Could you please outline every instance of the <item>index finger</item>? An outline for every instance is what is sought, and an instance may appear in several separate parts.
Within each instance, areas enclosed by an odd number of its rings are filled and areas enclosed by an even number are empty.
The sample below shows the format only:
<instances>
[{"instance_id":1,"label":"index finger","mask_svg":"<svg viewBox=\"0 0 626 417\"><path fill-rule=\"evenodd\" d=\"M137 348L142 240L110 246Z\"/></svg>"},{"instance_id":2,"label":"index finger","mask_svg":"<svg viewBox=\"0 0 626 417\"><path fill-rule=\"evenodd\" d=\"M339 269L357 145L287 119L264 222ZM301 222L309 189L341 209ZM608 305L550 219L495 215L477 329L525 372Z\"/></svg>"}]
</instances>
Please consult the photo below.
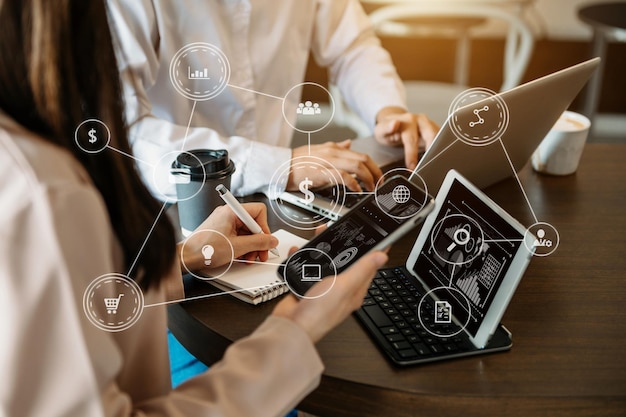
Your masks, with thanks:
<instances>
[{"instance_id":1,"label":"index finger","mask_svg":"<svg viewBox=\"0 0 626 417\"><path fill-rule=\"evenodd\" d=\"M439 126L425 115L423 114L417 114L417 123L419 131L419 134L424 141L427 149L432 143L439 129Z\"/></svg>"},{"instance_id":2,"label":"index finger","mask_svg":"<svg viewBox=\"0 0 626 417\"><path fill-rule=\"evenodd\" d=\"M408 169L412 170L416 168L418 157L419 147L419 143L418 128L417 123L413 124L407 124L406 128L402 131L401 138L403 143L405 156L405 164Z\"/></svg>"},{"instance_id":3,"label":"index finger","mask_svg":"<svg viewBox=\"0 0 626 417\"><path fill-rule=\"evenodd\" d=\"M264 233L269 234L271 233L269 227L267 220L267 208L265 204L258 202L251 202L249 203L243 203L242 205L244 209L248 212L255 221L260 226Z\"/></svg>"}]
</instances>

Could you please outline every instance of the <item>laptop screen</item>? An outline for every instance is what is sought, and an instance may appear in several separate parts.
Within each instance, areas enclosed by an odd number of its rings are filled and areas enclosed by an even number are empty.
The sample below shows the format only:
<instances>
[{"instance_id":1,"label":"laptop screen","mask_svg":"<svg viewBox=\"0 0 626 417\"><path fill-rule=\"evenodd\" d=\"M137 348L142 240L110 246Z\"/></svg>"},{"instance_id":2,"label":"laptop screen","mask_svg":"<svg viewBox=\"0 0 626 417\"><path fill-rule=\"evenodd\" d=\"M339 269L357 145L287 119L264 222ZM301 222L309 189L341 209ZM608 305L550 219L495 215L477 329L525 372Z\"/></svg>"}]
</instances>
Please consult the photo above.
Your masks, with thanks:
<instances>
[{"instance_id":1,"label":"laptop screen","mask_svg":"<svg viewBox=\"0 0 626 417\"><path fill-rule=\"evenodd\" d=\"M524 236L490 207L482 201L455 178L439 210L434 225L417 258L416 262L411 269L426 285L431 290L438 288L434 298L443 296L451 305L451 309L455 318L471 335L475 336L523 240Z\"/></svg>"}]
</instances>

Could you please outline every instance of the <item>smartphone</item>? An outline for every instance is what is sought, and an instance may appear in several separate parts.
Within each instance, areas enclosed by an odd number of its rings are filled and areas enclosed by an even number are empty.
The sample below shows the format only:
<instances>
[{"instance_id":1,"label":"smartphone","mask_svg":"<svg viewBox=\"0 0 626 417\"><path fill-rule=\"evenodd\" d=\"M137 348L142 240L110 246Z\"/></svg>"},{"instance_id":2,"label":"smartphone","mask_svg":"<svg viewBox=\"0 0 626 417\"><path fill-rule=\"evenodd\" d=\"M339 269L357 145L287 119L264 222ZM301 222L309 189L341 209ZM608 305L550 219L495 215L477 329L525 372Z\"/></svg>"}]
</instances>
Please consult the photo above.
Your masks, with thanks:
<instances>
[{"instance_id":1,"label":"smartphone","mask_svg":"<svg viewBox=\"0 0 626 417\"><path fill-rule=\"evenodd\" d=\"M277 271L293 292L303 297L308 289L323 278L339 274L362 256L371 250L384 249L422 222L434 207L434 200L425 190L402 175L395 175L377 187L376 192L367 196L327 229L310 241L287 259L287 260Z\"/></svg>"}]
</instances>

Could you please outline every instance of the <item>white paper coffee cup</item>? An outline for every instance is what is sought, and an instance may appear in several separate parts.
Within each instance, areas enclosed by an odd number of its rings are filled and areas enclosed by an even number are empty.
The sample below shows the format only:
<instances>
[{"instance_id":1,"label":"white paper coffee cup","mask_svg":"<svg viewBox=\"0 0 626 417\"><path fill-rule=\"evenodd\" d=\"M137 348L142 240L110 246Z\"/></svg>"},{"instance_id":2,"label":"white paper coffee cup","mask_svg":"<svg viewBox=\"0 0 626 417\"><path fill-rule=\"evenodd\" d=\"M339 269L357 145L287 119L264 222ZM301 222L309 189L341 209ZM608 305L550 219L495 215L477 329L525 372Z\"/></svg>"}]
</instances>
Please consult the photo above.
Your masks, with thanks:
<instances>
[{"instance_id":1,"label":"white paper coffee cup","mask_svg":"<svg viewBox=\"0 0 626 417\"><path fill-rule=\"evenodd\" d=\"M534 169L538 172L554 175L568 175L574 173L577 169L588 135L590 126L590 122L588 118L581 114L569 111L565 111L546 136L532 155L531 162Z\"/></svg>"}]
</instances>

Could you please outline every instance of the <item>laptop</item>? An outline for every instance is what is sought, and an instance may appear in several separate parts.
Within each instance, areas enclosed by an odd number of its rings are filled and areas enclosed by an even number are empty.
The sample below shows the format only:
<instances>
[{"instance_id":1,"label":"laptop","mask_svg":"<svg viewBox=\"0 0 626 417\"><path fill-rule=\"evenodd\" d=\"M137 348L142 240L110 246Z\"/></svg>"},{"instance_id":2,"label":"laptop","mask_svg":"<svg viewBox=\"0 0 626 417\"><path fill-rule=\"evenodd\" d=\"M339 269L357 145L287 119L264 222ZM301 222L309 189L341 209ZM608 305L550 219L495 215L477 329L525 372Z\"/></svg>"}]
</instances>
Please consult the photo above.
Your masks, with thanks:
<instances>
[{"instance_id":1,"label":"laptop","mask_svg":"<svg viewBox=\"0 0 626 417\"><path fill-rule=\"evenodd\" d=\"M427 217L404 266L379 270L369 289L362 306L355 314L379 347L394 364L402 366L420 364L447 359L508 350L512 345L510 332L499 323L532 256L535 237L522 225L455 170L450 170L441 185L434 211Z\"/></svg>"},{"instance_id":2,"label":"laptop","mask_svg":"<svg viewBox=\"0 0 626 417\"><path fill-rule=\"evenodd\" d=\"M311 212L324 218L336 221L368 194L358 193L344 192L343 187L339 186L327 186L319 189L313 190L314 200L307 200L305 195L301 192L297 191L284 191L277 196L280 203L288 203ZM369 155L376 164L385 172L392 166L400 165L404 158L404 149L401 147L395 147L382 145L372 136L354 139L351 144L351 150ZM424 150L420 150L423 156Z\"/></svg>"},{"instance_id":3,"label":"laptop","mask_svg":"<svg viewBox=\"0 0 626 417\"><path fill-rule=\"evenodd\" d=\"M429 194L436 194L448 170L454 168L479 188L483 189L515 174L524 167L537 147L561 115L566 110L598 66L601 59L594 58L495 95L481 98L481 89L470 89L466 97L459 96L451 106L458 104L438 133L437 137L419 162L414 172L426 182ZM468 99L464 106L463 99Z\"/></svg>"},{"instance_id":4,"label":"laptop","mask_svg":"<svg viewBox=\"0 0 626 417\"><path fill-rule=\"evenodd\" d=\"M414 173L420 176L425 183L431 196L436 194L448 170L455 169L481 189L507 178L522 169L544 137L580 91L600 62L600 58L594 58L519 86L505 92L493 95L482 89L471 89L451 103L451 114L441 128L431 146L420 159ZM298 206L325 218L335 220L345 213L354 201L358 201L361 195L352 193L342 194L337 186L318 191L313 199L304 199L302 193L287 191L278 196L279 201ZM380 166L401 162L404 158L402 148L387 147L379 144L372 138L355 140L352 146L355 150L368 153Z\"/></svg>"}]
</instances>

